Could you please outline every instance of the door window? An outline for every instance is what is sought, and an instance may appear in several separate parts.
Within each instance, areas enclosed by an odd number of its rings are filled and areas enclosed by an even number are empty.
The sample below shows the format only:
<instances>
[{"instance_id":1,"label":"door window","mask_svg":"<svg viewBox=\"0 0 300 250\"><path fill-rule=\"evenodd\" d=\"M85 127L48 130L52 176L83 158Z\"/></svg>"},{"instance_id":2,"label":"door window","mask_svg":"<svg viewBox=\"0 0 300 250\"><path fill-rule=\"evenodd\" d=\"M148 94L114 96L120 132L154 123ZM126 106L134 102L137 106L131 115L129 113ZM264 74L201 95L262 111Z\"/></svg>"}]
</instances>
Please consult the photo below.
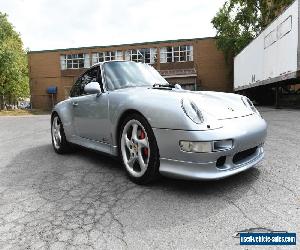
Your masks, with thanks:
<instances>
[{"instance_id":1,"label":"door window","mask_svg":"<svg viewBox=\"0 0 300 250\"><path fill-rule=\"evenodd\" d=\"M86 93L84 92L84 88L87 84L91 82L95 82L97 81L98 67L95 67L93 68L88 71L83 75L82 75L81 79L80 90L80 95L85 95Z\"/></svg>"},{"instance_id":2,"label":"door window","mask_svg":"<svg viewBox=\"0 0 300 250\"><path fill-rule=\"evenodd\" d=\"M78 78L77 80L71 89L70 93L70 97L75 97L80 96L80 86L81 78Z\"/></svg>"},{"instance_id":3,"label":"door window","mask_svg":"<svg viewBox=\"0 0 300 250\"><path fill-rule=\"evenodd\" d=\"M84 88L87 84L94 81L95 83L98 79L98 67L93 67L93 68L84 73L76 82L72 88L70 94L71 97L77 97L75 96L85 95Z\"/></svg>"}]
</instances>

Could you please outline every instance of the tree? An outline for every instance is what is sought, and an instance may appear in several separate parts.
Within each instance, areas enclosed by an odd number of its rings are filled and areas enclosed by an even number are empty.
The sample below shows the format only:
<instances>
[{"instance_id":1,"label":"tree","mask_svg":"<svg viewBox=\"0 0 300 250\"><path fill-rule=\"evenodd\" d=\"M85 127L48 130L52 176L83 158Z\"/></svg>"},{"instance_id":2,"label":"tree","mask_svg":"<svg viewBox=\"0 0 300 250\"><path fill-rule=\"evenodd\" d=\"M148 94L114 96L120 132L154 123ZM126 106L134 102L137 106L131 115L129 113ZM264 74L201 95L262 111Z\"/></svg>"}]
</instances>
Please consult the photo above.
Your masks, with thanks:
<instances>
[{"instance_id":1,"label":"tree","mask_svg":"<svg viewBox=\"0 0 300 250\"><path fill-rule=\"evenodd\" d=\"M7 19L7 15L0 12L0 110L4 109L4 104L7 103L11 104L16 102L20 98L29 97L29 84L28 75L27 56L25 51L23 48L23 44L19 34L15 31L13 26Z\"/></svg>"},{"instance_id":2,"label":"tree","mask_svg":"<svg viewBox=\"0 0 300 250\"><path fill-rule=\"evenodd\" d=\"M219 49L223 51L227 59L236 55L245 47L265 28L282 12L284 8L288 6L294 0L227 0L217 13L215 17L212 19L212 23L217 32L217 45Z\"/></svg>"}]
</instances>

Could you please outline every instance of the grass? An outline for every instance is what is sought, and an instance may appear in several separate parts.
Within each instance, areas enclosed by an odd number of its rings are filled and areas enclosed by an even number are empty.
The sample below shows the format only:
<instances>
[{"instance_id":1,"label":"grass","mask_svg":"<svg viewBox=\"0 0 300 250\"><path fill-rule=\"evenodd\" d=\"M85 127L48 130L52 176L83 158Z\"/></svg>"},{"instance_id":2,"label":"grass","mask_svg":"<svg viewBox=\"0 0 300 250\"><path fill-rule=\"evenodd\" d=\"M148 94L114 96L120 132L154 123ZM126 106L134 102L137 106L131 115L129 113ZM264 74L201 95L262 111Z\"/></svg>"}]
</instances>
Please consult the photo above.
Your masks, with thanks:
<instances>
[{"instance_id":1,"label":"grass","mask_svg":"<svg viewBox=\"0 0 300 250\"><path fill-rule=\"evenodd\" d=\"M21 109L18 109L14 110L4 110L0 111L0 116L19 116L36 115L41 115L50 114L50 111L34 109L30 110Z\"/></svg>"}]
</instances>

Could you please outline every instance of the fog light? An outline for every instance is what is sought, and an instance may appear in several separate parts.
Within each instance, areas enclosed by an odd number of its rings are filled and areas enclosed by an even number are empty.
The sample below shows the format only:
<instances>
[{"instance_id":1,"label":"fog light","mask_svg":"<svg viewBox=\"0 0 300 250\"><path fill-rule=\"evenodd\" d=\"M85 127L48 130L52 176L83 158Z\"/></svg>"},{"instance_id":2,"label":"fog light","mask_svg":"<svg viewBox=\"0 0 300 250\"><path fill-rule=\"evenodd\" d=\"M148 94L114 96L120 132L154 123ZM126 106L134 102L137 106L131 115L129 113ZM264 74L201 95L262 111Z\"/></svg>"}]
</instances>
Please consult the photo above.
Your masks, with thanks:
<instances>
[{"instance_id":1,"label":"fog light","mask_svg":"<svg viewBox=\"0 0 300 250\"><path fill-rule=\"evenodd\" d=\"M184 141L180 141L179 144L182 151L190 152L194 152L205 153L212 152L213 147L213 143L211 142L200 142Z\"/></svg>"}]
</instances>

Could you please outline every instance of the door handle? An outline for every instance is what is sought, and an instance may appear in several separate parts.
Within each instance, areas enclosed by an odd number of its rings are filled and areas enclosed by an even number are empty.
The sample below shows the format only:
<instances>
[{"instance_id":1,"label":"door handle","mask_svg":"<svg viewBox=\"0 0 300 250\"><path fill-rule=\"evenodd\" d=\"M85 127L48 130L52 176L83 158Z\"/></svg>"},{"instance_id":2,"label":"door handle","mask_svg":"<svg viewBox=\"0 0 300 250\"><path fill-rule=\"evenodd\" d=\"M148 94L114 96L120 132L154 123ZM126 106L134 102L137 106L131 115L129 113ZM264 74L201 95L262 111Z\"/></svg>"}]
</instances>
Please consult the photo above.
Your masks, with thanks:
<instances>
[{"instance_id":1,"label":"door handle","mask_svg":"<svg viewBox=\"0 0 300 250\"><path fill-rule=\"evenodd\" d=\"M74 107L78 106L78 103L77 102L73 102L72 104Z\"/></svg>"}]
</instances>

